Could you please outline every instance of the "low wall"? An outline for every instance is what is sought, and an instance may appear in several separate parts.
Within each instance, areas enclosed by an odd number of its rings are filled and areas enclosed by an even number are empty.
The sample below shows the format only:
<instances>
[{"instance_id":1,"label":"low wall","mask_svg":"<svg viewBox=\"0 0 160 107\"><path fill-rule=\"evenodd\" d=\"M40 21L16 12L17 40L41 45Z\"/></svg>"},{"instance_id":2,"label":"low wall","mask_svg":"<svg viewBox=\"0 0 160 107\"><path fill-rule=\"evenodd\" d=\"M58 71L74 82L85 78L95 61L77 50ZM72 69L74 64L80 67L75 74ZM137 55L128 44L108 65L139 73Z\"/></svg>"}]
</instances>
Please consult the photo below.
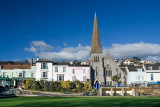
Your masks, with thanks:
<instances>
[{"instance_id":1,"label":"low wall","mask_svg":"<svg viewBox=\"0 0 160 107\"><path fill-rule=\"evenodd\" d=\"M137 88L133 87L135 88L125 87L116 87L118 88L112 87L103 87L101 92L103 93L100 95L105 96L160 96L160 88L147 87L145 88L139 87Z\"/></svg>"},{"instance_id":2,"label":"low wall","mask_svg":"<svg viewBox=\"0 0 160 107\"><path fill-rule=\"evenodd\" d=\"M133 93L135 93L134 89L127 87L122 87L124 88L120 87L122 88L118 87L117 88L113 87L115 88L111 87L103 87L102 90L102 96L134 96L135 94Z\"/></svg>"},{"instance_id":3,"label":"low wall","mask_svg":"<svg viewBox=\"0 0 160 107\"><path fill-rule=\"evenodd\" d=\"M134 88L135 90L136 96L139 92L140 94L140 96L160 96L160 88L147 87L145 88Z\"/></svg>"}]
</instances>

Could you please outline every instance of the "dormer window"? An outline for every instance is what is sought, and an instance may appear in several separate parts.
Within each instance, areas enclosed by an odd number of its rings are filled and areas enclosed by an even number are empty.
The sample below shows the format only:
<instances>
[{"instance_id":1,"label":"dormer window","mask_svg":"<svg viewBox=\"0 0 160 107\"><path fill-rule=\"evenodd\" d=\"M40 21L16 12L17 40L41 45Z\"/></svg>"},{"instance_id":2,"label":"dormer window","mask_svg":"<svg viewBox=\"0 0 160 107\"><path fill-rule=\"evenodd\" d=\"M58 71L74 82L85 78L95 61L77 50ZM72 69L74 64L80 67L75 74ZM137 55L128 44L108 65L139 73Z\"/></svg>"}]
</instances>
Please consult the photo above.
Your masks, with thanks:
<instances>
[{"instance_id":1,"label":"dormer window","mask_svg":"<svg viewBox=\"0 0 160 107\"><path fill-rule=\"evenodd\" d=\"M148 69L151 70L152 70L152 66L149 66Z\"/></svg>"}]
</instances>

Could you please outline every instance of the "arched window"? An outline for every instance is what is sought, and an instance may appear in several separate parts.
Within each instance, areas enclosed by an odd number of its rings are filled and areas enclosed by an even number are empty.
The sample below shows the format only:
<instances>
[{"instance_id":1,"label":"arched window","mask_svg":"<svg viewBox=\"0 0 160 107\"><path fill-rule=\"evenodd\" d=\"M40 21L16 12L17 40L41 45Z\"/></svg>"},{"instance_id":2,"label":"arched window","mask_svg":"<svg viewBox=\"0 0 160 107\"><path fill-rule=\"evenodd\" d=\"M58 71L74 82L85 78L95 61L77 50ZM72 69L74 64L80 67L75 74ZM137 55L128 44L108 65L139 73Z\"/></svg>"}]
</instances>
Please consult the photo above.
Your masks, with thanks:
<instances>
[{"instance_id":1,"label":"arched window","mask_svg":"<svg viewBox=\"0 0 160 107\"><path fill-rule=\"evenodd\" d=\"M99 55L98 57L98 63L99 61Z\"/></svg>"},{"instance_id":2,"label":"arched window","mask_svg":"<svg viewBox=\"0 0 160 107\"><path fill-rule=\"evenodd\" d=\"M96 57L96 63L97 61L97 55Z\"/></svg>"}]
</instances>

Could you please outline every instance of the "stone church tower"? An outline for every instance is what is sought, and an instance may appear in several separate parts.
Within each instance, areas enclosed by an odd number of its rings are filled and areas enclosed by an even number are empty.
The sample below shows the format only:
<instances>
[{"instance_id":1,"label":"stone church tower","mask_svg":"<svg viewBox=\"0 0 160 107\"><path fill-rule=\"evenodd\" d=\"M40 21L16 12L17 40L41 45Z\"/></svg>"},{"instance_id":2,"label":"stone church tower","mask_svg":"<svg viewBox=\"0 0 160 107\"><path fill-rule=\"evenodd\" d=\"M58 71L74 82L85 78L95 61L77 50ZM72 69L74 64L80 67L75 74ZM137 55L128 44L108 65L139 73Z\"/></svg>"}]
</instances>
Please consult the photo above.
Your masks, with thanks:
<instances>
[{"instance_id":1,"label":"stone church tower","mask_svg":"<svg viewBox=\"0 0 160 107\"><path fill-rule=\"evenodd\" d=\"M99 86L100 85L104 83L104 75L103 62L102 57L103 53L101 47L99 32L97 20L96 14L95 12L94 23L93 29L92 40L91 48L90 59L90 63L92 75L91 74L92 78L91 76L92 80L92 85L95 85L97 81L98 84L98 88Z\"/></svg>"},{"instance_id":2,"label":"stone church tower","mask_svg":"<svg viewBox=\"0 0 160 107\"><path fill-rule=\"evenodd\" d=\"M91 50L90 57L91 74L91 78L92 86L95 86L96 89L98 89L103 86L101 85L108 86L112 86L123 85L123 84L125 80L124 76L125 76L124 72L122 70L116 63L109 54L108 52L104 58L102 58L103 53L101 47L99 32L97 20L96 14L95 12L94 22L92 38ZM118 76L120 78L119 83L115 83L112 79L113 76Z\"/></svg>"}]
</instances>

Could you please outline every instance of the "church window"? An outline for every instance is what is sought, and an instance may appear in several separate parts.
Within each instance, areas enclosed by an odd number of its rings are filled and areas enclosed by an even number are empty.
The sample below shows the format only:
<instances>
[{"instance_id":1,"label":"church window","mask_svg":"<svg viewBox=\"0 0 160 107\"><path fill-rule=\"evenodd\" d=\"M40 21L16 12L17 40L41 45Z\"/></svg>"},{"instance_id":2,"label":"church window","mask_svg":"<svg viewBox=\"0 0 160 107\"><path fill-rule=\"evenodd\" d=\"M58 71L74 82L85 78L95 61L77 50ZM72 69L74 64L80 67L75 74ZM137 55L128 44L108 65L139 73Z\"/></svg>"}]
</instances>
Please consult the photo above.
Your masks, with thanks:
<instances>
[{"instance_id":1,"label":"church window","mask_svg":"<svg viewBox=\"0 0 160 107\"><path fill-rule=\"evenodd\" d=\"M99 55L98 57L98 63L99 61Z\"/></svg>"},{"instance_id":2,"label":"church window","mask_svg":"<svg viewBox=\"0 0 160 107\"><path fill-rule=\"evenodd\" d=\"M111 72L109 72L109 76L112 76L112 70L108 70Z\"/></svg>"},{"instance_id":3,"label":"church window","mask_svg":"<svg viewBox=\"0 0 160 107\"><path fill-rule=\"evenodd\" d=\"M106 76L108 76L108 73L107 75L108 71L107 69L106 72Z\"/></svg>"},{"instance_id":4,"label":"church window","mask_svg":"<svg viewBox=\"0 0 160 107\"><path fill-rule=\"evenodd\" d=\"M97 55L96 57L96 63L97 61Z\"/></svg>"},{"instance_id":5,"label":"church window","mask_svg":"<svg viewBox=\"0 0 160 107\"><path fill-rule=\"evenodd\" d=\"M96 76L98 76L98 72L96 70Z\"/></svg>"}]
</instances>

